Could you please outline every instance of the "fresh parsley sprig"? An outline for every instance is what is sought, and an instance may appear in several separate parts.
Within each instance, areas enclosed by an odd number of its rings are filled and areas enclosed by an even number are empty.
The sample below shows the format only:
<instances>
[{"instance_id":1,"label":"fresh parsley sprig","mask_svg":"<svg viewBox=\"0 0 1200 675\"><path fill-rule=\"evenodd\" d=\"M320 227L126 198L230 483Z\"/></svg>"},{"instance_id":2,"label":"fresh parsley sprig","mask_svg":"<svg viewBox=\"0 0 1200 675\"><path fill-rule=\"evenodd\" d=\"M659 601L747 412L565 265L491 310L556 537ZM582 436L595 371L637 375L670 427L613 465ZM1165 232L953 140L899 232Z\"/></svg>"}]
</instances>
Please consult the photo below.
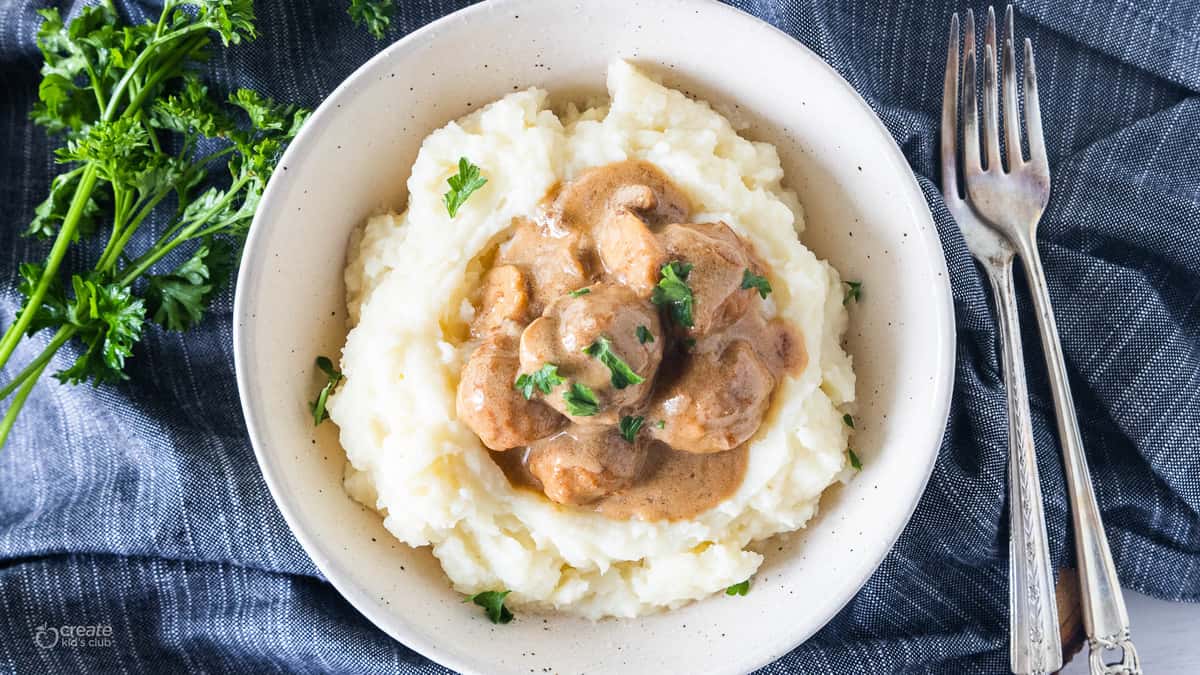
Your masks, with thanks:
<instances>
[{"instance_id":1,"label":"fresh parsley sprig","mask_svg":"<svg viewBox=\"0 0 1200 675\"><path fill-rule=\"evenodd\" d=\"M745 596L748 592L750 588L750 579L747 579L742 582L730 586L725 590L727 596Z\"/></svg>"},{"instance_id":2,"label":"fresh parsley sprig","mask_svg":"<svg viewBox=\"0 0 1200 675\"><path fill-rule=\"evenodd\" d=\"M465 157L460 157L458 164L458 173L448 178L447 182L450 188L443 196L444 202L451 218L456 217L458 210L473 193L487 183L487 179L480 174L480 168L472 163Z\"/></svg>"},{"instance_id":3,"label":"fresh parsley sprig","mask_svg":"<svg viewBox=\"0 0 1200 675\"><path fill-rule=\"evenodd\" d=\"M44 60L38 100L30 114L35 123L64 141L55 158L66 167L50 184L47 198L37 207L26 235L54 240L45 262L21 264L19 289L26 300L0 339L0 368L7 364L21 340L45 328L55 331L48 345L11 381L0 387L0 400L13 397L0 425L0 446L4 442L34 385L60 347L75 338L83 347L72 365L55 376L68 383L127 380L124 368L149 319L169 330L185 330L198 323L237 262L243 238L281 151L307 118L307 111L275 103L248 89L237 90L227 100L211 95L196 73L215 37L225 46L255 38L253 0L165 0L156 22L128 26L109 3L86 7L67 25L56 9L44 9L36 40ZM88 271L66 277L59 270L73 244L99 235L105 246ZM134 237L145 221L157 214L166 216L159 236L147 244ZM163 258L183 250L182 262L169 271L156 270ZM201 184L212 184L212 168L228 166L229 178L201 191Z\"/></svg>"},{"instance_id":4,"label":"fresh parsley sprig","mask_svg":"<svg viewBox=\"0 0 1200 675\"><path fill-rule=\"evenodd\" d=\"M671 261L662 267L660 271L661 278L652 293L651 300L653 304L667 307L669 314L675 323L683 327L690 328L694 326L693 314L694 298L692 291L686 282L690 273L693 268L693 264L677 261Z\"/></svg>"},{"instance_id":5,"label":"fresh parsley sprig","mask_svg":"<svg viewBox=\"0 0 1200 675\"><path fill-rule=\"evenodd\" d=\"M610 370L610 381L615 388L621 389L644 382L644 378L637 374L612 348L612 341L605 336L601 335L590 345L583 349L584 353L598 360Z\"/></svg>"},{"instance_id":6,"label":"fresh parsley sprig","mask_svg":"<svg viewBox=\"0 0 1200 675\"><path fill-rule=\"evenodd\" d=\"M753 289L757 290L763 300L773 291L769 282L764 276L754 275L749 268L745 268L741 285L741 289Z\"/></svg>"},{"instance_id":7,"label":"fresh parsley sprig","mask_svg":"<svg viewBox=\"0 0 1200 675\"><path fill-rule=\"evenodd\" d=\"M556 364L544 364L540 369L532 373L525 373L518 376L514 383L514 388L521 392L526 401L532 397L535 389L539 390L544 394L549 395L553 389L565 381L558 373Z\"/></svg>"}]
</instances>

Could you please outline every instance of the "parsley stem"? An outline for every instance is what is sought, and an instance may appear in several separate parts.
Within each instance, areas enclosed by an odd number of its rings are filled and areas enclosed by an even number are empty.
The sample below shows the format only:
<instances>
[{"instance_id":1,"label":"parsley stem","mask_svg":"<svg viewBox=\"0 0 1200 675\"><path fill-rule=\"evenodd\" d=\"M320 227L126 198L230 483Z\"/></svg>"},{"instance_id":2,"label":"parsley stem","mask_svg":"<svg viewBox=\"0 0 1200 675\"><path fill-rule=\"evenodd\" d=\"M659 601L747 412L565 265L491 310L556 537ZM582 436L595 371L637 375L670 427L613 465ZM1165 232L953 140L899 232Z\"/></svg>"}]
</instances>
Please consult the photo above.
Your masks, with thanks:
<instances>
[{"instance_id":1,"label":"parsley stem","mask_svg":"<svg viewBox=\"0 0 1200 675\"><path fill-rule=\"evenodd\" d=\"M40 279L16 320L9 328L0 341L0 368L6 364L41 305L51 283L56 276L67 250L71 243L98 177L98 171L94 165L89 165L82 174L67 214L64 219L47 260Z\"/></svg>"},{"instance_id":2,"label":"parsley stem","mask_svg":"<svg viewBox=\"0 0 1200 675\"><path fill-rule=\"evenodd\" d=\"M10 407L0 421L0 447L3 447L21 409L45 367L47 363L44 363L32 372L32 376L26 378L18 391Z\"/></svg>"},{"instance_id":3,"label":"parsley stem","mask_svg":"<svg viewBox=\"0 0 1200 675\"><path fill-rule=\"evenodd\" d=\"M203 23L186 26L161 36L152 41L145 49L140 52L131 65L114 87L113 92L103 113L102 120L107 121L112 121L116 115L119 103L134 78L138 75L140 70L152 59L163 46L182 38L199 33L206 33L212 28L208 25ZM139 94L143 96L151 88L146 85ZM141 101L131 101L131 105L125 110L137 109L133 104Z\"/></svg>"},{"instance_id":4,"label":"parsley stem","mask_svg":"<svg viewBox=\"0 0 1200 675\"><path fill-rule=\"evenodd\" d=\"M37 376L59 349L64 344L75 334L76 330L72 325L63 325L55 334L50 342L36 358L9 383L0 388L0 401L7 397L23 382L32 376L35 380Z\"/></svg>"},{"instance_id":5,"label":"parsley stem","mask_svg":"<svg viewBox=\"0 0 1200 675\"><path fill-rule=\"evenodd\" d=\"M157 261L169 253L177 246L197 236L197 230L206 223L207 219L224 208L227 203L241 192L241 188L250 180L251 176L247 173L230 185L224 197L223 197L181 229L176 227L177 233L171 240L161 245L157 245L152 249L132 263L131 267L119 275L117 282L122 285L128 286ZM207 234L208 229L200 233Z\"/></svg>"},{"instance_id":6,"label":"parsley stem","mask_svg":"<svg viewBox=\"0 0 1200 675\"><path fill-rule=\"evenodd\" d=\"M161 81L175 75L178 67L184 59L199 47L207 43L208 39L206 33L193 37L181 48L177 49L162 65L158 66L152 75L135 92L133 88L130 89L131 101L126 108L126 112L133 110L142 115L142 105L145 99Z\"/></svg>"}]
</instances>

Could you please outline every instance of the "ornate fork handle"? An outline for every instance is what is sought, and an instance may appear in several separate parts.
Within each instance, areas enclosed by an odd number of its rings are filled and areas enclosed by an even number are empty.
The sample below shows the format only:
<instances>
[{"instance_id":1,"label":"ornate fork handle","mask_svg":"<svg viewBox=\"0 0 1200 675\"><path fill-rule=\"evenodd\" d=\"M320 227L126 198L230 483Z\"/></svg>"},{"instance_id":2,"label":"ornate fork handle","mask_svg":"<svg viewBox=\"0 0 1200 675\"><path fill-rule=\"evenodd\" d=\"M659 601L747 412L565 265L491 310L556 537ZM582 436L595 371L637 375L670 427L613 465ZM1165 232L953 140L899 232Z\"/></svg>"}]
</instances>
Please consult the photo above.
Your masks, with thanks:
<instances>
[{"instance_id":1,"label":"ornate fork handle","mask_svg":"<svg viewBox=\"0 0 1200 675\"><path fill-rule=\"evenodd\" d=\"M1104 673L1125 673L1136 675L1141 673L1140 662L1130 637L1129 621L1121 592L1117 574L1103 526L1091 481L1067 374L1066 366L1043 268L1035 242L1031 234L1016 241L1019 255L1023 260L1035 307L1050 383L1063 455L1067 487L1072 509L1085 630L1089 638L1091 673L1098 675ZM1120 661L1110 664L1104 661L1105 652L1120 649Z\"/></svg>"},{"instance_id":2,"label":"ornate fork handle","mask_svg":"<svg viewBox=\"0 0 1200 675\"><path fill-rule=\"evenodd\" d=\"M1007 394L1009 429L1009 480L1010 540L1009 563L1010 593L1010 661L1016 673L1045 673L1061 668L1062 659L1053 575L1045 529L1042 497L1029 406L1013 278L1012 258L1003 261L985 263L995 297L1001 338L1003 375Z\"/></svg>"}]
</instances>

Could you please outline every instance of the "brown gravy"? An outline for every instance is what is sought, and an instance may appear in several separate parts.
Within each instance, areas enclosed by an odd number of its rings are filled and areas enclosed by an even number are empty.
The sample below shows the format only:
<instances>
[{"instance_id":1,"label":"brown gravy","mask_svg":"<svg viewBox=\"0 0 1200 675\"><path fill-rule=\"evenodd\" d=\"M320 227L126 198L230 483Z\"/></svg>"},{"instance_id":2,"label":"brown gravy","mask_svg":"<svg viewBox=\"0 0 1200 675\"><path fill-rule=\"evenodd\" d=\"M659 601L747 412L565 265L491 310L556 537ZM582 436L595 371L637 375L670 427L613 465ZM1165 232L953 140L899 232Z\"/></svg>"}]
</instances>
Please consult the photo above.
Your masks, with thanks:
<instances>
[{"instance_id":1,"label":"brown gravy","mask_svg":"<svg viewBox=\"0 0 1200 675\"><path fill-rule=\"evenodd\" d=\"M532 398L514 393L505 361L474 363L489 357L485 351L470 356L458 389L486 393L473 407L459 405L459 415L481 438L502 439L489 453L513 486L550 496L564 507L592 511L612 519L679 520L695 517L731 496L742 483L748 462L747 440L754 435L782 374L802 372L807 360L802 336L787 322L764 317L756 290L745 288L742 273L770 274L751 246L723 223L687 224L691 208L684 193L650 162L624 161L593 169L550 191L538 220L516 220L509 239L501 244L476 301L478 311L471 335L486 340L490 335L521 342L521 373L532 373L545 364L558 366L566 384L550 393L532 390ZM696 323L690 328L668 319L666 308L651 304L652 293L668 260L694 261L695 270L687 281L695 293ZM610 372L579 352L602 333L646 380L644 385L605 391ZM564 404L563 395L572 382L589 384L598 394L602 411L581 417ZM645 424L628 445L616 435L616 420L641 415ZM552 435L539 435L513 417L531 418L560 414ZM657 345L634 341L634 325L652 327ZM630 298L608 309L614 283ZM610 429L609 436L563 434L568 430ZM576 438L607 439L607 445L585 445ZM652 365L637 365L651 346L654 352ZM569 436L574 446L546 448ZM570 332L568 350L555 341ZM622 471L604 456L621 458Z\"/></svg>"},{"instance_id":2,"label":"brown gravy","mask_svg":"<svg viewBox=\"0 0 1200 675\"><path fill-rule=\"evenodd\" d=\"M687 519L712 508L733 494L741 484L748 461L748 449L746 444L722 453L702 454L677 451L657 441L652 446L641 476L632 486L605 496L580 508L591 510L613 519L668 520L672 521ZM492 452L491 456L513 486L542 495L542 483L529 471L525 462L527 448L515 448L502 452Z\"/></svg>"}]
</instances>

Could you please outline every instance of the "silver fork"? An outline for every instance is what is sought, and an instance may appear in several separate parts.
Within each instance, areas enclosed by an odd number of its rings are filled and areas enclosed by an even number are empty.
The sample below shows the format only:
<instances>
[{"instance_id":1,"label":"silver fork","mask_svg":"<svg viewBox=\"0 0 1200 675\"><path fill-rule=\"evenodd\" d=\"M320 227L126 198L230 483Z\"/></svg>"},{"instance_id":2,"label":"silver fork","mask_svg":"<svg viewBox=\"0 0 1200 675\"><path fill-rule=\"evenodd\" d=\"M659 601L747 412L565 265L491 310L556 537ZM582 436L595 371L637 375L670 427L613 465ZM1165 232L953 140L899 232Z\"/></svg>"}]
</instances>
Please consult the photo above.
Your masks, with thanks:
<instances>
[{"instance_id":1,"label":"silver fork","mask_svg":"<svg viewBox=\"0 0 1200 675\"><path fill-rule=\"evenodd\" d=\"M1138 656L1130 637L1129 621L1090 478L1045 275L1036 243L1036 227L1049 200L1050 178L1041 122L1031 40L1024 39L1025 133L1030 152L1026 160L1021 149L1021 127L1018 119L1012 8L1006 10L1002 63L1004 102L1004 133L1008 167L1002 167L998 114L998 88L995 16L990 8L986 32L984 60L983 150L987 168L981 164L975 83L975 55L970 35L964 53L964 174L971 204L981 217L1004 235L1022 258L1034 303L1049 374L1063 454L1067 486L1072 509L1085 629L1089 638L1091 673L1141 673Z\"/></svg>"},{"instance_id":2,"label":"silver fork","mask_svg":"<svg viewBox=\"0 0 1200 675\"><path fill-rule=\"evenodd\" d=\"M959 100L959 21L957 13L951 19L942 116L941 146L943 198L960 228L970 251L986 271L995 298L1002 351L1002 369L1007 394L1009 450L1008 470L1010 525L1009 568L1010 590L1010 665L1015 674L1055 672L1062 665L1053 577L1031 421L1013 278L1014 250L1002 236L981 220L962 197L957 174L957 124ZM966 73L962 77L974 77L974 15L968 9L965 28Z\"/></svg>"}]
</instances>

